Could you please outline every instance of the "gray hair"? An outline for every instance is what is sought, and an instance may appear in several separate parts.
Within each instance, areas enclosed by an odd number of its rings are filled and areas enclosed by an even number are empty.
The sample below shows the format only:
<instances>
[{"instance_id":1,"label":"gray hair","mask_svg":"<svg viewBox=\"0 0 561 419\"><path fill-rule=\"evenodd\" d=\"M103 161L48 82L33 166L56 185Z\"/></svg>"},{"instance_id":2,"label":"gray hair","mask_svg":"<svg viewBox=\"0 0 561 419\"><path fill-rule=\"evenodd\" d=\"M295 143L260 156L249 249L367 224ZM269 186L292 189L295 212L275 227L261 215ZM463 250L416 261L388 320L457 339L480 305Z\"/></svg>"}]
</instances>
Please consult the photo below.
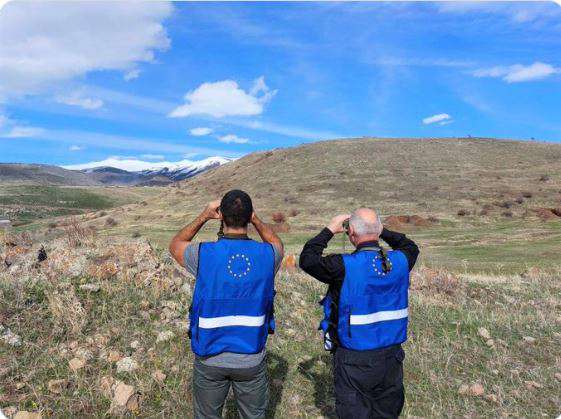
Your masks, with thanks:
<instances>
[{"instance_id":1,"label":"gray hair","mask_svg":"<svg viewBox=\"0 0 561 419\"><path fill-rule=\"evenodd\" d=\"M354 211L351 215L349 221L349 225L352 226L354 231L357 236L370 235L375 235L379 236L382 232L383 227L380 219L378 215L376 214L375 222L371 222L364 219Z\"/></svg>"}]
</instances>

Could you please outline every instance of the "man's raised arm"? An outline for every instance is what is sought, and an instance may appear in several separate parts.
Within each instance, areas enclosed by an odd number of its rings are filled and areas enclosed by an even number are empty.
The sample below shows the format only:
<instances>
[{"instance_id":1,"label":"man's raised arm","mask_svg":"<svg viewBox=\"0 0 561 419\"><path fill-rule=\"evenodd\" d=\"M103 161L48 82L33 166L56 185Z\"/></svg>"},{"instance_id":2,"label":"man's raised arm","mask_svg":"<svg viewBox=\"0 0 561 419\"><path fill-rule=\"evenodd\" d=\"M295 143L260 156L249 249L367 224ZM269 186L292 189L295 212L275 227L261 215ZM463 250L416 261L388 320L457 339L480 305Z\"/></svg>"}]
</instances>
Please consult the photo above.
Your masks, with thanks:
<instances>
[{"instance_id":1,"label":"man's raised arm","mask_svg":"<svg viewBox=\"0 0 561 419\"><path fill-rule=\"evenodd\" d=\"M252 215L251 222L254 226L257 231L263 242L269 243L275 247L281 259L284 255L284 248L283 244L281 240L275 232L266 224L261 221L254 212Z\"/></svg>"},{"instance_id":2,"label":"man's raised arm","mask_svg":"<svg viewBox=\"0 0 561 419\"><path fill-rule=\"evenodd\" d=\"M207 221L211 219L220 219L221 217L219 210L220 202L219 200L210 202L202 213L193 221L178 232L171 241L169 246L169 250L172 256L181 266L185 266L184 256L185 250L191 242L193 238Z\"/></svg>"}]
</instances>

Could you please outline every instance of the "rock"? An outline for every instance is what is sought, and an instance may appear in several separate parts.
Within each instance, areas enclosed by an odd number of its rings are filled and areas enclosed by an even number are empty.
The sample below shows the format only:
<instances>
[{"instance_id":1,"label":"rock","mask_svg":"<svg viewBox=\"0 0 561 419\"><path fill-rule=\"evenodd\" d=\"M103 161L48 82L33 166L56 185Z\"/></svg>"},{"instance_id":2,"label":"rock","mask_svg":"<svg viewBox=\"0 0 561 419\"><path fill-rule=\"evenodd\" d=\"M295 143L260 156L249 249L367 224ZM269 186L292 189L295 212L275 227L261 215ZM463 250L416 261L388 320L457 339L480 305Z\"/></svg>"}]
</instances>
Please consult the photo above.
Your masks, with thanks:
<instances>
[{"instance_id":1,"label":"rock","mask_svg":"<svg viewBox=\"0 0 561 419\"><path fill-rule=\"evenodd\" d=\"M12 332L9 328L5 327L2 326L2 330L0 330L2 334L1 336L0 334L0 340L1 340L7 344L14 347L18 347L22 345L22 340L20 336Z\"/></svg>"},{"instance_id":2,"label":"rock","mask_svg":"<svg viewBox=\"0 0 561 419\"><path fill-rule=\"evenodd\" d=\"M556 380L561 382L561 373L555 373L554 376Z\"/></svg>"},{"instance_id":3,"label":"rock","mask_svg":"<svg viewBox=\"0 0 561 419\"><path fill-rule=\"evenodd\" d=\"M488 394L484 396L486 400L487 400L493 403L497 403L499 402L498 397L494 394Z\"/></svg>"},{"instance_id":4,"label":"rock","mask_svg":"<svg viewBox=\"0 0 561 419\"><path fill-rule=\"evenodd\" d=\"M139 367L137 362L133 359L130 357L125 357L118 361L116 365L117 365L117 373L125 372L129 373L135 371Z\"/></svg>"},{"instance_id":5,"label":"rock","mask_svg":"<svg viewBox=\"0 0 561 419\"><path fill-rule=\"evenodd\" d=\"M529 336L525 336L522 338L524 343L532 344L535 343L536 339L533 337Z\"/></svg>"},{"instance_id":6,"label":"rock","mask_svg":"<svg viewBox=\"0 0 561 419\"><path fill-rule=\"evenodd\" d=\"M86 361L93 359L93 353L89 350L85 348L78 348L75 352L76 357L82 359Z\"/></svg>"},{"instance_id":7,"label":"rock","mask_svg":"<svg viewBox=\"0 0 561 419\"><path fill-rule=\"evenodd\" d=\"M122 357L121 355L118 351L112 350L108 353L107 357L107 361L112 362L117 362L122 359Z\"/></svg>"},{"instance_id":8,"label":"rock","mask_svg":"<svg viewBox=\"0 0 561 419\"><path fill-rule=\"evenodd\" d=\"M482 327L481 326L478 330L478 334L482 339L486 341L490 339L491 339L491 337L490 333L486 328Z\"/></svg>"},{"instance_id":9,"label":"rock","mask_svg":"<svg viewBox=\"0 0 561 419\"><path fill-rule=\"evenodd\" d=\"M180 291L188 296L191 295L191 287L190 283L186 282L181 286Z\"/></svg>"},{"instance_id":10,"label":"rock","mask_svg":"<svg viewBox=\"0 0 561 419\"><path fill-rule=\"evenodd\" d=\"M15 406L9 406L5 408L4 408L1 410L5 416L9 418L16 414L17 412L17 407Z\"/></svg>"},{"instance_id":11,"label":"rock","mask_svg":"<svg viewBox=\"0 0 561 419\"><path fill-rule=\"evenodd\" d=\"M484 394L484 389L483 385L479 383L476 383L471 386L470 387L470 393L474 396L480 396Z\"/></svg>"},{"instance_id":12,"label":"rock","mask_svg":"<svg viewBox=\"0 0 561 419\"><path fill-rule=\"evenodd\" d=\"M488 339L485 343L488 347L493 348L495 347L495 344L493 339Z\"/></svg>"},{"instance_id":13,"label":"rock","mask_svg":"<svg viewBox=\"0 0 561 419\"><path fill-rule=\"evenodd\" d=\"M42 415L41 414L37 412L19 411L13 417L13 419L41 419Z\"/></svg>"},{"instance_id":14,"label":"rock","mask_svg":"<svg viewBox=\"0 0 561 419\"><path fill-rule=\"evenodd\" d=\"M129 398L126 404L126 406L127 410L132 411L130 412L137 413L140 409L140 403L141 397L139 393L135 393L130 397Z\"/></svg>"},{"instance_id":15,"label":"rock","mask_svg":"<svg viewBox=\"0 0 561 419\"><path fill-rule=\"evenodd\" d=\"M544 386L539 383L535 381L531 380L524 382L527 389L530 390L536 389L540 389Z\"/></svg>"},{"instance_id":16,"label":"rock","mask_svg":"<svg viewBox=\"0 0 561 419\"><path fill-rule=\"evenodd\" d=\"M174 338L175 336L175 334L171 331L163 331L158 334L156 342L165 342L170 340Z\"/></svg>"},{"instance_id":17,"label":"rock","mask_svg":"<svg viewBox=\"0 0 561 419\"><path fill-rule=\"evenodd\" d=\"M51 393L59 394L63 392L68 386L69 382L65 379L59 379L55 380L50 380L47 385L48 389Z\"/></svg>"},{"instance_id":18,"label":"rock","mask_svg":"<svg viewBox=\"0 0 561 419\"><path fill-rule=\"evenodd\" d=\"M76 371L82 368L86 365L86 361L84 359L80 358L74 358L69 361L69 366L72 371Z\"/></svg>"},{"instance_id":19,"label":"rock","mask_svg":"<svg viewBox=\"0 0 561 419\"><path fill-rule=\"evenodd\" d=\"M15 386L16 390L20 390L24 388L27 385L23 382L17 382Z\"/></svg>"},{"instance_id":20,"label":"rock","mask_svg":"<svg viewBox=\"0 0 561 419\"><path fill-rule=\"evenodd\" d=\"M80 289L81 290L89 292L99 292L101 288L99 284L87 283L88 284L84 284L79 287Z\"/></svg>"},{"instance_id":21,"label":"rock","mask_svg":"<svg viewBox=\"0 0 561 419\"><path fill-rule=\"evenodd\" d=\"M112 406L122 407L126 407L127 403L129 399L135 392L134 387L126 384L118 380L113 387L113 397Z\"/></svg>"},{"instance_id":22,"label":"rock","mask_svg":"<svg viewBox=\"0 0 561 419\"><path fill-rule=\"evenodd\" d=\"M156 370L151 374L152 378L158 382L159 384L163 383L167 376L160 370Z\"/></svg>"},{"instance_id":23,"label":"rock","mask_svg":"<svg viewBox=\"0 0 561 419\"><path fill-rule=\"evenodd\" d=\"M140 346L140 342L137 340L134 341L129 344L130 348L134 349L138 349Z\"/></svg>"}]
</instances>

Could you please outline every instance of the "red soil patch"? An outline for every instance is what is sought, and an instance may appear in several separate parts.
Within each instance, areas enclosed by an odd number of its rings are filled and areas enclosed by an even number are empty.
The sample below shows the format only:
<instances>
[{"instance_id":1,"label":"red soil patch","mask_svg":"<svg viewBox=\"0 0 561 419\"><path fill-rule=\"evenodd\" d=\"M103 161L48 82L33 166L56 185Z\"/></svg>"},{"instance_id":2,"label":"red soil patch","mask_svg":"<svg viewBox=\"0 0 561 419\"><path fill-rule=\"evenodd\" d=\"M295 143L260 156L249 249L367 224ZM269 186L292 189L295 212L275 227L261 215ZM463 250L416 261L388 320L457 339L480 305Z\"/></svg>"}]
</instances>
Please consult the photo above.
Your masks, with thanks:
<instances>
[{"instance_id":1,"label":"red soil patch","mask_svg":"<svg viewBox=\"0 0 561 419\"><path fill-rule=\"evenodd\" d=\"M431 225L434 221L425 218L418 215L398 215L396 216L389 216L384 220L384 224L386 224L395 227L407 226L411 226L426 227Z\"/></svg>"}]
</instances>

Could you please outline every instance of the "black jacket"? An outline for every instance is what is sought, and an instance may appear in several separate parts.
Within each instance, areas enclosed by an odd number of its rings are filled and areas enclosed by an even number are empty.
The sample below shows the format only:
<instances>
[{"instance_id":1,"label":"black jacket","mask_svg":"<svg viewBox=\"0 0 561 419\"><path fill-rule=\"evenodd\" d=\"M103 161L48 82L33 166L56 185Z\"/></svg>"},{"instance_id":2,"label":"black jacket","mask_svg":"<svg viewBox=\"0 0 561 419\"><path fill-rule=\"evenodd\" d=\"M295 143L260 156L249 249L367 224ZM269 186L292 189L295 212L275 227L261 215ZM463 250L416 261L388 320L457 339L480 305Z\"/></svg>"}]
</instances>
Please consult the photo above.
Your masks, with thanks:
<instances>
[{"instance_id":1,"label":"black jacket","mask_svg":"<svg viewBox=\"0 0 561 419\"><path fill-rule=\"evenodd\" d=\"M328 292L331 296L335 304L333 308L330 323L336 326L338 315L338 304L341 287L345 276L345 271L342 254L334 254L323 256L323 252L334 235L328 228L324 228L318 235L311 239L305 244L299 259L300 268L310 275L322 282L329 285ZM405 236L405 234L394 232L384 228L380 237L384 241L394 250L402 251L408 260L409 270L413 268L419 254L418 246L410 239ZM377 241L360 244L355 251L359 251L363 248L367 247L380 246ZM332 327L329 332L336 346L338 342L336 327Z\"/></svg>"}]
</instances>

